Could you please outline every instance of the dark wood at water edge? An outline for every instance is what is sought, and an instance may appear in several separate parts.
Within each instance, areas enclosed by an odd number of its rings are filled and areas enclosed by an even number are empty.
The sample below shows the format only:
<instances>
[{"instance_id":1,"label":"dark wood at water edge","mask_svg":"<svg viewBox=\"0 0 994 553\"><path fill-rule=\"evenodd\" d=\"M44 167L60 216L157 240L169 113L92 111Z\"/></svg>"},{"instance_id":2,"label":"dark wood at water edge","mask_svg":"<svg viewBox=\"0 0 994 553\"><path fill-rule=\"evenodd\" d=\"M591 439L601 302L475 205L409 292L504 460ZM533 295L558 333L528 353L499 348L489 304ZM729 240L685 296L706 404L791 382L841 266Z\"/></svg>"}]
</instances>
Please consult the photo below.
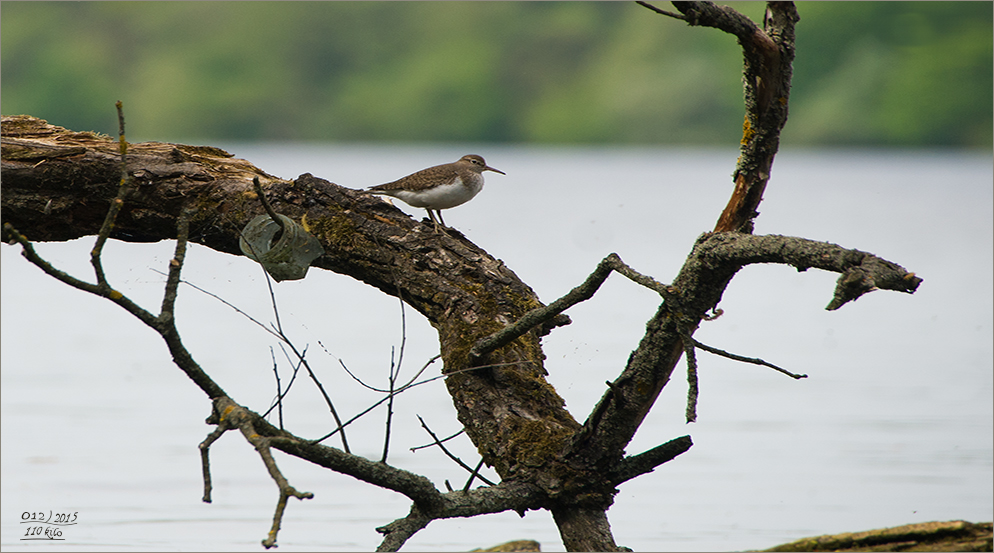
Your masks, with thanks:
<instances>
[{"instance_id":1,"label":"dark wood at water edge","mask_svg":"<svg viewBox=\"0 0 994 553\"><path fill-rule=\"evenodd\" d=\"M774 552L843 551L992 551L992 540L994 540L994 523L972 523L959 520L957 521L920 523L854 533L846 533L806 538L764 550Z\"/></svg>"}]
</instances>

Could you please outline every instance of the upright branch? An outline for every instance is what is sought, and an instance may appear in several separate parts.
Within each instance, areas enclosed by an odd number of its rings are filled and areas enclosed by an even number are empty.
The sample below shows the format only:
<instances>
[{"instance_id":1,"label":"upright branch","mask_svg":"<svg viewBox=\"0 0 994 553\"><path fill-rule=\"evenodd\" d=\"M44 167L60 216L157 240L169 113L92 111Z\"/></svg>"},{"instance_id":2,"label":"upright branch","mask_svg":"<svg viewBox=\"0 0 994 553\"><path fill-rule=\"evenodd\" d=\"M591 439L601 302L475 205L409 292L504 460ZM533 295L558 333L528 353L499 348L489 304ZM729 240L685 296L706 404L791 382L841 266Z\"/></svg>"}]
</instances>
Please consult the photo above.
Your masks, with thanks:
<instances>
[{"instance_id":1,"label":"upright branch","mask_svg":"<svg viewBox=\"0 0 994 553\"><path fill-rule=\"evenodd\" d=\"M127 171L127 144L125 136L125 122L122 102L118 101L116 107L118 116L119 128L120 176L118 195L111 203L100 229L94 246L91 251L91 263L94 268L98 286L108 286L102 265L101 256L103 248L113 228L118 215L130 190L131 179Z\"/></svg>"},{"instance_id":2,"label":"upright branch","mask_svg":"<svg viewBox=\"0 0 994 553\"><path fill-rule=\"evenodd\" d=\"M762 29L747 17L727 6L718 6L712 2L673 2L680 15L662 10L642 1L638 3L658 13L686 21L689 25L713 27L736 36L743 52L744 60L743 82L745 105L741 152L734 175L735 190L714 227L715 232L735 231L750 232L770 174L775 154L778 150L780 132L787 121L792 65L795 54L795 25L800 19L793 2L768 2Z\"/></svg>"}]
</instances>

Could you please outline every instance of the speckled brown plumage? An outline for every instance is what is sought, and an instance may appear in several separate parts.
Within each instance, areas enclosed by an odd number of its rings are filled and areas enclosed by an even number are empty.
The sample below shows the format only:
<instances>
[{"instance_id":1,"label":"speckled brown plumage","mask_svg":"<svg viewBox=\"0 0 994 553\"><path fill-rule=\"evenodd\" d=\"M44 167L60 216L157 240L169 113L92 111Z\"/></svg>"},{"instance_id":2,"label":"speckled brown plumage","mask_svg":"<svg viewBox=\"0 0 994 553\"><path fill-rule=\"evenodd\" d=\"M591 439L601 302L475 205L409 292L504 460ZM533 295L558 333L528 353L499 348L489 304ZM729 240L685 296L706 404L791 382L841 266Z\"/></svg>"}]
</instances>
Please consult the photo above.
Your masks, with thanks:
<instances>
[{"instance_id":1,"label":"speckled brown plumage","mask_svg":"<svg viewBox=\"0 0 994 553\"><path fill-rule=\"evenodd\" d=\"M479 155L472 154L464 156L455 162L427 168L392 182L370 187L369 191L374 194L388 195L402 200L414 207L422 207L426 209L437 231L441 220L441 227L445 226L440 210L463 204L471 199L481 191L484 183L483 172L490 171L505 174L500 170L487 166L485 160ZM437 221L433 212L438 214Z\"/></svg>"}]
</instances>

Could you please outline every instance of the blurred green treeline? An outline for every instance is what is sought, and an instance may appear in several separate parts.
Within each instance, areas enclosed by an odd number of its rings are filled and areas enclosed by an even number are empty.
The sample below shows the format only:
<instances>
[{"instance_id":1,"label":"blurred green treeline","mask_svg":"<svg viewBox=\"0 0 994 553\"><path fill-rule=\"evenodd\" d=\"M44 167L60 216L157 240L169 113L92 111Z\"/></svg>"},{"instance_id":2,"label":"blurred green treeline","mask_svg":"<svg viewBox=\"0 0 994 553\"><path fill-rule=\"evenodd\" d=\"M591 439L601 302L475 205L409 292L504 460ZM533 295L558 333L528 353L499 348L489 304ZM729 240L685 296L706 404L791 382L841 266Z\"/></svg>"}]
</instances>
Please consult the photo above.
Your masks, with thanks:
<instances>
[{"instance_id":1,"label":"blurred green treeline","mask_svg":"<svg viewBox=\"0 0 994 553\"><path fill-rule=\"evenodd\" d=\"M492 142L737 145L742 125L741 51L733 37L712 28L693 28L629 2L36 2L5 1L0 4L0 94L3 114L30 114L73 129L116 133L115 101L124 100L132 140L256 140ZM992 147L992 20L992 2L800 2L790 119L783 136L784 145ZM765 4L745 1L731 5L761 23Z\"/></svg>"}]
</instances>

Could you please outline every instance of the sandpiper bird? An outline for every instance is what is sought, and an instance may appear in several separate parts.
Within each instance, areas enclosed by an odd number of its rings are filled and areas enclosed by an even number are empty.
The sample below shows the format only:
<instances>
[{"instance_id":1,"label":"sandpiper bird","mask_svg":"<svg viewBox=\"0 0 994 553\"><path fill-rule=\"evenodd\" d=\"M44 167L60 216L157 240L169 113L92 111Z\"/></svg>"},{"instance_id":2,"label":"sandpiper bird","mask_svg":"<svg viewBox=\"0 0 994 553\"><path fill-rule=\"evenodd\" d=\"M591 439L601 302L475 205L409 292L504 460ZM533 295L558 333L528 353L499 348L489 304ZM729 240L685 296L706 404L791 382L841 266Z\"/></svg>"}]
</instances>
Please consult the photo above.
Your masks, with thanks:
<instances>
[{"instance_id":1,"label":"sandpiper bird","mask_svg":"<svg viewBox=\"0 0 994 553\"><path fill-rule=\"evenodd\" d=\"M392 182L371 187L367 190L374 194L388 195L400 199L412 206L425 208L437 232L441 220L441 227L446 228L440 210L454 207L469 201L482 190L484 183L482 172L487 170L502 174L506 173L488 166L482 156L472 154L464 156L455 162L427 168ZM438 221L433 213L438 213Z\"/></svg>"}]
</instances>

